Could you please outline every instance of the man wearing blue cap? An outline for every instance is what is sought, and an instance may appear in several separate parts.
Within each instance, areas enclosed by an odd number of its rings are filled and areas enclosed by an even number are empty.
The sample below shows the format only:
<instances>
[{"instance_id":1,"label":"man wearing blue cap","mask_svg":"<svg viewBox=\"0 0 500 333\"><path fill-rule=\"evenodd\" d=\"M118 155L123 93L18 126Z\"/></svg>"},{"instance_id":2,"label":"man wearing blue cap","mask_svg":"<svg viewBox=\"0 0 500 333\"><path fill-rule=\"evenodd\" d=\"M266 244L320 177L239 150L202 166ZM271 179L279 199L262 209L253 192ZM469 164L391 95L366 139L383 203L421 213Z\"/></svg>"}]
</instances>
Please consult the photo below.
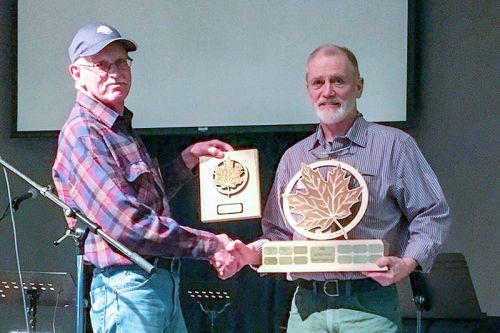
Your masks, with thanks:
<instances>
[{"instance_id":1,"label":"man wearing blue cap","mask_svg":"<svg viewBox=\"0 0 500 333\"><path fill-rule=\"evenodd\" d=\"M233 258L223 251L231 239L224 234L218 235L182 226L170 217L169 199L188 181L194 178L192 170L198 162L199 157L205 155L221 158L233 148L226 143L216 140L196 143L183 151L180 157L170 164L159 168L154 164L141 140L131 126L133 113L124 105L131 86L131 59L127 53L137 50L136 42L121 36L117 30L108 24L86 24L75 35L69 49L70 64L69 69L77 91L76 102L59 136L58 150L53 169L53 178L60 198L66 203L100 225L105 232L133 251L143 256L158 268L152 275L147 273L105 242L100 236L90 233L85 242L85 260L95 266L91 288L91 319L94 332L187 332L179 303L179 256L210 260L214 259L229 261ZM67 222L71 227L75 227L75 219L70 217Z\"/></svg>"}]
</instances>

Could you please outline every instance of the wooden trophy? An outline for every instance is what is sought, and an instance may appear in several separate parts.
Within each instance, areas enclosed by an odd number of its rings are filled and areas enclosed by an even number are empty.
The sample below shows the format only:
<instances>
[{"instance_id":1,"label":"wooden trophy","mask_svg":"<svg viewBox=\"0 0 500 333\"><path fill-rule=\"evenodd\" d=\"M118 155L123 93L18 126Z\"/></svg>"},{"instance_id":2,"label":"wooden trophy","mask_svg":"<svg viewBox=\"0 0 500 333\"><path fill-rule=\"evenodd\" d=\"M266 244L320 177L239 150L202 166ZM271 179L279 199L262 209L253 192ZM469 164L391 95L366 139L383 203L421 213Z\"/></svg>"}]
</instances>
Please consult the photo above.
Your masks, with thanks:
<instances>
[{"instance_id":1,"label":"wooden trophy","mask_svg":"<svg viewBox=\"0 0 500 333\"><path fill-rule=\"evenodd\" d=\"M374 263L388 252L386 246L382 240L348 240L348 234L361 220L366 210L368 202L368 191L367 186L361 174L353 167L345 163L333 160L317 161L309 165L302 164L301 169L289 182L282 197L282 204L283 212L287 221L305 240L281 241L271 241L264 244L262 251L262 266L258 269L259 273L300 272L334 272L357 271L387 271L386 267L381 268ZM333 240L340 237L345 239Z\"/></svg>"},{"instance_id":2,"label":"wooden trophy","mask_svg":"<svg viewBox=\"0 0 500 333\"><path fill-rule=\"evenodd\" d=\"M257 218L261 218L260 191L259 173L258 162L258 151L254 149L225 152L224 159L219 159L211 157L201 157L199 166L200 174L200 194L201 216L202 222L219 222Z\"/></svg>"}]
</instances>

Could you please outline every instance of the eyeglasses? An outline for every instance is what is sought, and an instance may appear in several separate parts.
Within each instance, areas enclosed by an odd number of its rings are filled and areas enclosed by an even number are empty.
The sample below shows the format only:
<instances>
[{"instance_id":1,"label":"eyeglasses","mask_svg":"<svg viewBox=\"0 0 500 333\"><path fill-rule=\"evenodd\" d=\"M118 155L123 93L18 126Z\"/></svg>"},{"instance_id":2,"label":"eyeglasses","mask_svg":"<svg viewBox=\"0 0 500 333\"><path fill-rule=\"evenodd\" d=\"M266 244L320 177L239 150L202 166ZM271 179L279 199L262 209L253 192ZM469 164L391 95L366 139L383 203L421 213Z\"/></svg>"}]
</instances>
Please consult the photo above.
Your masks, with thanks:
<instances>
[{"instance_id":1,"label":"eyeglasses","mask_svg":"<svg viewBox=\"0 0 500 333\"><path fill-rule=\"evenodd\" d=\"M335 149L331 146L328 150L322 147L318 147L318 149L313 150L312 153L316 158L321 159L328 157L336 158L337 157L351 154L352 141L350 139L348 143L348 144L341 147Z\"/></svg>"},{"instance_id":2,"label":"eyeglasses","mask_svg":"<svg viewBox=\"0 0 500 333\"><path fill-rule=\"evenodd\" d=\"M112 66L114 65L116 69L121 70L126 70L130 68L132 64L133 59L129 58L125 58L127 59L119 59L113 63L111 63L104 61L100 61L95 63L83 64L79 64L79 66L90 68L93 68L96 73L100 75L108 74Z\"/></svg>"}]
</instances>

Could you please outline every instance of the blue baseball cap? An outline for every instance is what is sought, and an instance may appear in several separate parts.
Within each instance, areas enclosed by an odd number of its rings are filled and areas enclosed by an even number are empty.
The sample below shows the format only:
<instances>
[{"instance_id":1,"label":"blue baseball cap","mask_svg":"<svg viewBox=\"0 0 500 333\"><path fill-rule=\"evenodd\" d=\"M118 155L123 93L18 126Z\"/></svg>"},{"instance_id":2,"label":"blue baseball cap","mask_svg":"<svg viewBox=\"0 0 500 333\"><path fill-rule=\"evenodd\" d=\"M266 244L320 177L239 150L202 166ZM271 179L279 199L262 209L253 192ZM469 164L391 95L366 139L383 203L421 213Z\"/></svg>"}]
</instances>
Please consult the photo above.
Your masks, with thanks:
<instances>
[{"instance_id":1,"label":"blue baseball cap","mask_svg":"<svg viewBox=\"0 0 500 333\"><path fill-rule=\"evenodd\" d=\"M122 37L120 33L113 26L103 23L90 23L92 24L87 24L81 27L75 35L68 50L71 62L73 62L80 57L95 55L112 42L118 41L125 47L126 51L135 51L137 48L137 44L130 39Z\"/></svg>"}]
</instances>

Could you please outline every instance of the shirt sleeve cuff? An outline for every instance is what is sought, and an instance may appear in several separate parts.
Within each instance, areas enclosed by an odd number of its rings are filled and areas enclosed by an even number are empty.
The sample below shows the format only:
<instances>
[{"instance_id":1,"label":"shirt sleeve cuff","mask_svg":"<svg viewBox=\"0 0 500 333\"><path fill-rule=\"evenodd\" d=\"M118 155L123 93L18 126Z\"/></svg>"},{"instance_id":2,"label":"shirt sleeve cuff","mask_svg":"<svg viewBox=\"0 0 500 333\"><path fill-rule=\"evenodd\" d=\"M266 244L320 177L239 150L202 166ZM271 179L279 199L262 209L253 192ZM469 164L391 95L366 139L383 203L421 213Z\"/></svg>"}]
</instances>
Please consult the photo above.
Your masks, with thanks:
<instances>
[{"instance_id":1,"label":"shirt sleeve cuff","mask_svg":"<svg viewBox=\"0 0 500 333\"><path fill-rule=\"evenodd\" d=\"M403 257L410 257L416 260L417 264L419 265L420 269L416 269L424 273L429 273L436 258L439 252L437 249L432 249L419 247L410 243L404 252Z\"/></svg>"}]
</instances>

